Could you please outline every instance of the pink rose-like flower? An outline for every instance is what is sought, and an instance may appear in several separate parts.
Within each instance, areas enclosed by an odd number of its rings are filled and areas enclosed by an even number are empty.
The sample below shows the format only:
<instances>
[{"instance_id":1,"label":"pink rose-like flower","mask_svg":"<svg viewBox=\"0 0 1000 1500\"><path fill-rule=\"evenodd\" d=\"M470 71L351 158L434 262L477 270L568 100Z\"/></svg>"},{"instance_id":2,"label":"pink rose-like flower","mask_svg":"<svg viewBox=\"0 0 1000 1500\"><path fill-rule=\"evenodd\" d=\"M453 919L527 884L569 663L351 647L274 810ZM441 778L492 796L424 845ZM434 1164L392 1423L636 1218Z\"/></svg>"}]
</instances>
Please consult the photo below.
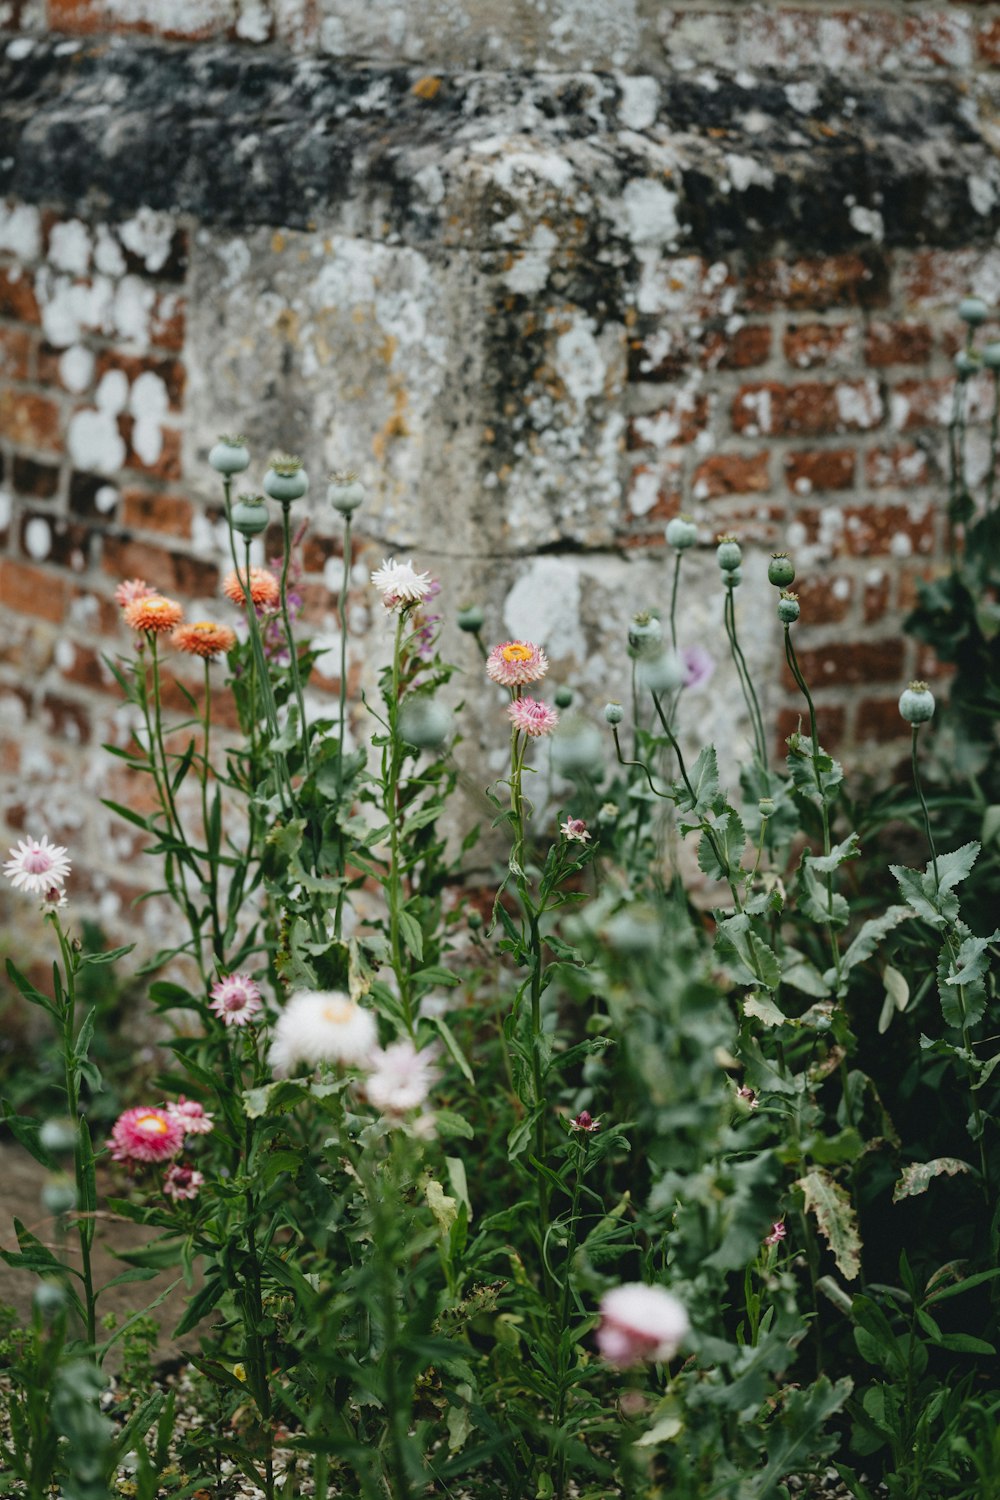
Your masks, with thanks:
<instances>
[{"instance_id":1,"label":"pink rose-like flower","mask_svg":"<svg viewBox=\"0 0 1000 1500\"><path fill-rule=\"evenodd\" d=\"M124 1162L160 1162L169 1160L178 1155L183 1148L185 1129L178 1119L172 1116L164 1109L153 1107L137 1107L125 1111L114 1124L109 1142L112 1160Z\"/></svg>"},{"instance_id":2,"label":"pink rose-like flower","mask_svg":"<svg viewBox=\"0 0 1000 1500\"><path fill-rule=\"evenodd\" d=\"M250 976L242 973L234 973L219 980L212 987L209 1008L228 1026L243 1026L252 1020L263 1008L259 986Z\"/></svg>"},{"instance_id":3,"label":"pink rose-like flower","mask_svg":"<svg viewBox=\"0 0 1000 1500\"><path fill-rule=\"evenodd\" d=\"M30 838L18 841L17 847L9 850L10 857L3 867L3 873L13 886L30 894L43 895L50 904L60 905L63 885L70 872L71 867L66 848L52 844L44 835L41 840Z\"/></svg>"},{"instance_id":4,"label":"pink rose-like flower","mask_svg":"<svg viewBox=\"0 0 1000 1500\"><path fill-rule=\"evenodd\" d=\"M591 836L587 829L586 822L581 819L567 818L560 827L560 831L567 841L587 842Z\"/></svg>"},{"instance_id":5,"label":"pink rose-like flower","mask_svg":"<svg viewBox=\"0 0 1000 1500\"><path fill-rule=\"evenodd\" d=\"M764 1244L771 1246L777 1245L787 1237L787 1229L783 1220L773 1222L770 1234L765 1237Z\"/></svg>"},{"instance_id":6,"label":"pink rose-like flower","mask_svg":"<svg viewBox=\"0 0 1000 1500\"><path fill-rule=\"evenodd\" d=\"M674 1356L690 1328L687 1312L678 1299L661 1287L630 1282L605 1293L600 1305L601 1320L596 1333L597 1348L605 1360L622 1369L647 1361L669 1360Z\"/></svg>"},{"instance_id":7,"label":"pink rose-like flower","mask_svg":"<svg viewBox=\"0 0 1000 1500\"><path fill-rule=\"evenodd\" d=\"M507 714L518 731L530 737L539 737L551 733L558 723L559 715L555 709L537 700L527 697L523 697L513 701L508 705Z\"/></svg>"},{"instance_id":8,"label":"pink rose-like flower","mask_svg":"<svg viewBox=\"0 0 1000 1500\"><path fill-rule=\"evenodd\" d=\"M205 1181L202 1173L185 1164L174 1163L168 1168L164 1178L163 1191L166 1196L176 1201L196 1199Z\"/></svg>"},{"instance_id":9,"label":"pink rose-like flower","mask_svg":"<svg viewBox=\"0 0 1000 1500\"><path fill-rule=\"evenodd\" d=\"M576 1132L593 1133L600 1129L601 1120L592 1116L588 1110L582 1110L579 1115L570 1121L570 1129Z\"/></svg>"},{"instance_id":10,"label":"pink rose-like flower","mask_svg":"<svg viewBox=\"0 0 1000 1500\"><path fill-rule=\"evenodd\" d=\"M136 578L124 581L117 586L114 592L114 599L123 609L137 600L152 597L156 591L143 580Z\"/></svg>"},{"instance_id":11,"label":"pink rose-like flower","mask_svg":"<svg viewBox=\"0 0 1000 1500\"><path fill-rule=\"evenodd\" d=\"M511 688L522 686L539 680L547 673L549 665L546 655L536 644L520 641L509 641L497 645L490 651L486 664L487 675L499 685Z\"/></svg>"},{"instance_id":12,"label":"pink rose-like flower","mask_svg":"<svg viewBox=\"0 0 1000 1500\"><path fill-rule=\"evenodd\" d=\"M207 1134L214 1128L214 1117L205 1111L203 1107L198 1101L188 1099L181 1094L176 1101L165 1106L167 1114L182 1125L186 1135Z\"/></svg>"}]
</instances>

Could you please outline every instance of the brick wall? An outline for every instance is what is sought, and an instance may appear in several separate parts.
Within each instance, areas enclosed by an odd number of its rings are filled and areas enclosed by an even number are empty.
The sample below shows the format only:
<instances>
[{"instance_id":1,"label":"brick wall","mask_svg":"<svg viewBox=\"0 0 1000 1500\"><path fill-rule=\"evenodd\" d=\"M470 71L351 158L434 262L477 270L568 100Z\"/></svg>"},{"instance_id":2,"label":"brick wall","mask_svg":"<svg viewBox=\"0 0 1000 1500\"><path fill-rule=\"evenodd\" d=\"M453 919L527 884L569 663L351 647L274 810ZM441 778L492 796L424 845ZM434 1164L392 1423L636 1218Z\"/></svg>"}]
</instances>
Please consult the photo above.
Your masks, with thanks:
<instances>
[{"instance_id":1,"label":"brick wall","mask_svg":"<svg viewBox=\"0 0 1000 1500\"><path fill-rule=\"evenodd\" d=\"M545 633L557 678L576 684L588 709L620 693L621 636L631 608L665 601L664 523L681 509L698 517L705 544L688 569L697 584L684 634L717 640L719 599L710 539L732 529L754 546L739 604L749 652L783 734L800 713L779 652L762 562L772 548L795 553L803 611L797 642L828 739L859 766L892 764L900 686L936 668L900 630L919 578L942 566L945 450L958 298L971 290L997 301L1000 185L992 120L1000 53L1000 4L738 5L416 3L374 7L346 0L0 0L0 445L0 810L8 833L43 830L88 852L80 888L113 927L143 883L137 840L97 799L132 795L98 747L130 731L102 656L125 646L111 594L119 578L140 575L206 613L223 567L218 492L203 459L216 431L243 426L261 457L278 445L301 452L313 474L350 463L369 485L358 574L385 552L419 553L460 597L478 593L492 610L490 632ZM340 532L317 507L304 556L310 620L333 651ZM353 601L354 671L360 681L384 647L360 586ZM497 755L489 699L469 677L475 775ZM982 473L992 391L974 388L970 463ZM705 731L732 745L733 707L708 704L700 718Z\"/></svg>"}]
</instances>

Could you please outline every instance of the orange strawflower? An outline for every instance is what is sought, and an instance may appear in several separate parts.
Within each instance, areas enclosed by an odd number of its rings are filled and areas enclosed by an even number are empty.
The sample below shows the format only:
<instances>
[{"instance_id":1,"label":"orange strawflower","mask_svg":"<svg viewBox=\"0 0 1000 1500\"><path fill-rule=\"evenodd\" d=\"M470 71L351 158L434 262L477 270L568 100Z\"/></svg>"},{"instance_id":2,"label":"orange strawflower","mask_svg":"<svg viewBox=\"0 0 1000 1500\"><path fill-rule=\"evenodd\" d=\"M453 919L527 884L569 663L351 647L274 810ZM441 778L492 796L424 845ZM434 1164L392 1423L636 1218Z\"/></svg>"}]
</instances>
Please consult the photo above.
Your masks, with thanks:
<instances>
[{"instance_id":1,"label":"orange strawflower","mask_svg":"<svg viewBox=\"0 0 1000 1500\"><path fill-rule=\"evenodd\" d=\"M123 615L125 622L132 630L149 634L158 634L172 630L181 623L183 615L181 606L175 601L158 594L152 594L134 600L124 608Z\"/></svg>"},{"instance_id":2,"label":"orange strawflower","mask_svg":"<svg viewBox=\"0 0 1000 1500\"><path fill-rule=\"evenodd\" d=\"M180 625L174 632L170 642L174 647L182 651L208 659L227 653L235 647L236 639L234 631L228 627L211 622L202 621Z\"/></svg>"},{"instance_id":3,"label":"orange strawflower","mask_svg":"<svg viewBox=\"0 0 1000 1500\"><path fill-rule=\"evenodd\" d=\"M280 588L277 580L271 572L264 568L251 566L249 572L249 593L254 606L260 609L274 608L278 605L280 597ZM239 606L245 604L243 581L246 575L232 570L226 576L222 585L222 590L226 597Z\"/></svg>"}]
</instances>

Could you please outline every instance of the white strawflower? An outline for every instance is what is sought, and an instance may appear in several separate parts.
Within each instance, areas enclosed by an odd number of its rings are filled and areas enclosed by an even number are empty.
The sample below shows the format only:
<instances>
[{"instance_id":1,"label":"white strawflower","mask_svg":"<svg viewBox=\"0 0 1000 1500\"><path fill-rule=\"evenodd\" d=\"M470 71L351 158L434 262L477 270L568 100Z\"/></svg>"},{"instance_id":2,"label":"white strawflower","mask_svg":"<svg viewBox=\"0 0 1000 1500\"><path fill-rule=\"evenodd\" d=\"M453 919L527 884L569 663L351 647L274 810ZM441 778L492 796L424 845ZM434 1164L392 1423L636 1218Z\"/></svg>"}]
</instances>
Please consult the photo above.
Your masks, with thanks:
<instances>
[{"instance_id":1,"label":"white strawflower","mask_svg":"<svg viewBox=\"0 0 1000 1500\"><path fill-rule=\"evenodd\" d=\"M417 573L412 564L412 560L405 563L398 562L394 559L383 559L382 566L371 573L371 583L382 592L384 604L387 610L398 611L408 605L418 603L430 593L433 587L433 581L428 573Z\"/></svg>"},{"instance_id":2,"label":"white strawflower","mask_svg":"<svg viewBox=\"0 0 1000 1500\"><path fill-rule=\"evenodd\" d=\"M368 1067L377 1046L377 1029L374 1016L340 991L299 991L291 996L275 1023L269 1058L274 1076L288 1076L294 1063L304 1063L311 1068L326 1061L352 1067Z\"/></svg>"},{"instance_id":3,"label":"white strawflower","mask_svg":"<svg viewBox=\"0 0 1000 1500\"><path fill-rule=\"evenodd\" d=\"M426 1101L431 1088L439 1076L431 1048L419 1052L409 1039L403 1039L373 1053L371 1059L372 1071L364 1082L364 1091L369 1103L382 1113L401 1114L420 1108Z\"/></svg>"},{"instance_id":4,"label":"white strawflower","mask_svg":"<svg viewBox=\"0 0 1000 1500\"><path fill-rule=\"evenodd\" d=\"M66 848L52 844L44 835L40 840L30 838L19 841L16 847L9 850L10 857L4 866L3 873L13 886L28 893L47 897L57 891L53 904L62 905L62 888L71 868Z\"/></svg>"}]
</instances>

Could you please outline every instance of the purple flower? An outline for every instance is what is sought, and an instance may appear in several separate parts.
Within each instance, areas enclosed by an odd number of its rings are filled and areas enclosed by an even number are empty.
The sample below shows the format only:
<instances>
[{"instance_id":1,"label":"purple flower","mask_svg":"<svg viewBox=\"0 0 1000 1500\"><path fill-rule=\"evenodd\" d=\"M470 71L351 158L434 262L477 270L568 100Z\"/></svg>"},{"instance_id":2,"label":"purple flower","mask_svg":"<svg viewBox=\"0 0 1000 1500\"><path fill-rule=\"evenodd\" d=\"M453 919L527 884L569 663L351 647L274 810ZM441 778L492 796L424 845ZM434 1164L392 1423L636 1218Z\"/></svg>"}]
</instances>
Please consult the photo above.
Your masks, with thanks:
<instances>
[{"instance_id":1,"label":"purple flower","mask_svg":"<svg viewBox=\"0 0 1000 1500\"><path fill-rule=\"evenodd\" d=\"M680 653L685 675L683 685L686 689L697 688L705 685L712 677L715 667L715 659L706 648L700 645L680 648Z\"/></svg>"}]
</instances>

